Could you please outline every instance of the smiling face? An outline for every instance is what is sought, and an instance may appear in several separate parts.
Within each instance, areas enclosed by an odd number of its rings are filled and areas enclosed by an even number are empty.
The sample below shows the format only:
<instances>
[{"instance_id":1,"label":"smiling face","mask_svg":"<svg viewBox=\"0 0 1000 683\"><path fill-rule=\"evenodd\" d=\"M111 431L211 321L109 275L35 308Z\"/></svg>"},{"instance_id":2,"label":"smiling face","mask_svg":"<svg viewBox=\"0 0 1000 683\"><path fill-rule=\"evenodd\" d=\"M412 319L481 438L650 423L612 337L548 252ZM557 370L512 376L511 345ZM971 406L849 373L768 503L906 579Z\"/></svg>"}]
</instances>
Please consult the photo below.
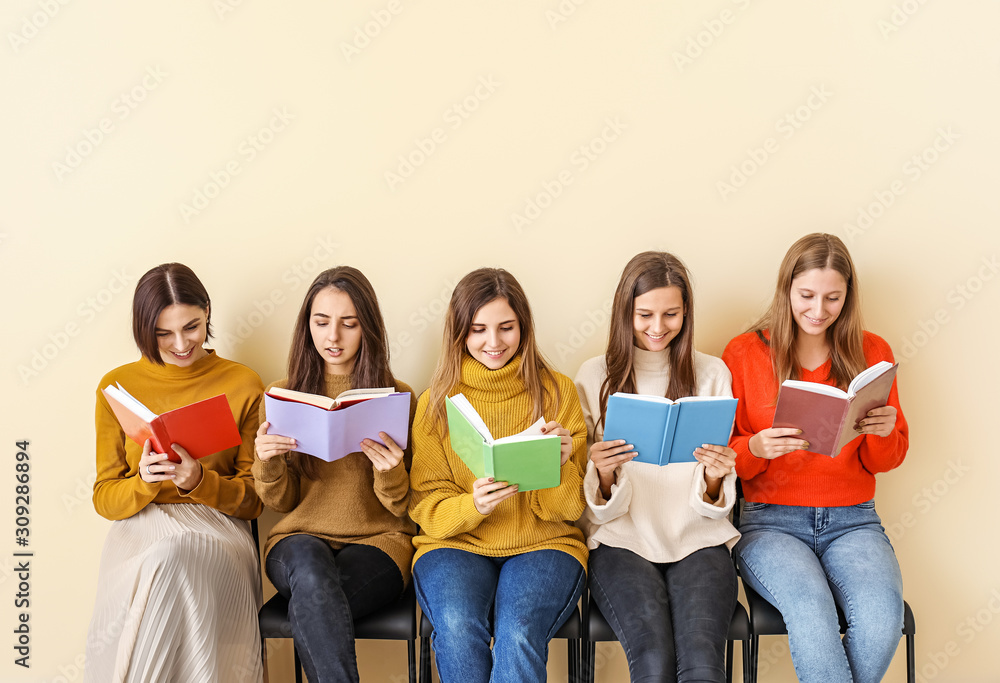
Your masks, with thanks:
<instances>
[{"instance_id":1,"label":"smiling face","mask_svg":"<svg viewBox=\"0 0 1000 683\"><path fill-rule=\"evenodd\" d=\"M491 370L500 369L515 355L519 347L521 334L519 320L506 299L498 298L480 307L476 312L466 339L466 345L470 355Z\"/></svg>"},{"instance_id":2,"label":"smiling face","mask_svg":"<svg viewBox=\"0 0 1000 683\"><path fill-rule=\"evenodd\" d=\"M801 332L808 335L824 335L840 315L847 292L847 282L838 271L828 268L815 268L804 272L792 280L789 294L792 316Z\"/></svg>"},{"instance_id":3,"label":"smiling face","mask_svg":"<svg viewBox=\"0 0 1000 683\"><path fill-rule=\"evenodd\" d=\"M348 294L331 286L318 292L312 302L310 316L310 331L315 348L326 364L325 369L328 374L348 375L353 371L355 360L361 345L362 332L354 305Z\"/></svg>"},{"instance_id":4,"label":"smiling face","mask_svg":"<svg viewBox=\"0 0 1000 683\"><path fill-rule=\"evenodd\" d=\"M679 334L683 326L685 311L681 290L675 286L656 288L633 298L633 314L634 342L637 347L650 351L661 351L667 348L672 340Z\"/></svg>"},{"instance_id":5,"label":"smiling face","mask_svg":"<svg viewBox=\"0 0 1000 683\"><path fill-rule=\"evenodd\" d=\"M193 305L173 304L161 310L155 325L155 333L160 356L164 363L182 367L187 367L206 356L208 352L202 347L207 338L208 310Z\"/></svg>"}]
</instances>

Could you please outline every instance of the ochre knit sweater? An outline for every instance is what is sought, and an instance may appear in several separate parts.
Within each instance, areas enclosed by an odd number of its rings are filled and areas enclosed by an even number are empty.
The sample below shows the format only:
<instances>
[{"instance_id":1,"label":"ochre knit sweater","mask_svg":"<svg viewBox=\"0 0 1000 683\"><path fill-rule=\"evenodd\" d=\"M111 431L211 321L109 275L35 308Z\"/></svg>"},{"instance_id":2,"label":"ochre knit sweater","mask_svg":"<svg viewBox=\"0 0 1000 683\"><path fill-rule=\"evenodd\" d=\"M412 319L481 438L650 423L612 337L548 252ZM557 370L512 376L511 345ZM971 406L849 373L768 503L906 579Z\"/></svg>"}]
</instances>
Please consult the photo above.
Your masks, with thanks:
<instances>
[{"instance_id":1,"label":"ochre knit sweater","mask_svg":"<svg viewBox=\"0 0 1000 683\"><path fill-rule=\"evenodd\" d=\"M901 410L895 380L887 403L898 410L894 430L887 436L864 435L850 442L834 458L801 450L770 460L758 458L749 451L749 440L754 434L772 426L778 387L773 374L769 348L755 333L749 332L734 338L727 346L722 357L732 373L732 394L739 399L734 429L730 445L737 453L736 471L741 480L746 501L812 507L830 507L854 505L873 499L875 491L875 474L891 470L902 463L908 447L908 426ZM883 360L893 361L890 346L878 336L864 332L863 349L867 367ZM834 385L828 377L831 365L829 360L811 372L800 367L800 380Z\"/></svg>"},{"instance_id":2,"label":"ochre knit sweater","mask_svg":"<svg viewBox=\"0 0 1000 683\"><path fill-rule=\"evenodd\" d=\"M300 476L296 469L287 464L288 455L276 456L264 462L254 457L253 470L257 491L266 506L285 515L271 529L265 547L265 556L279 540L295 534L309 534L325 540L336 550L350 544L372 545L387 554L398 566L405 585L409 581L414 525L406 516L410 492L408 471L412 457L408 446L401 461L395 468L385 472L377 471L368 457L359 451L332 462L317 460L318 479L313 480ZM332 398L351 388L351 376L326 374L326 395ZM411 387L398 380L394 385L397 392L411 392L410 421L415 405ZM260 422L266 419L264 405L261 401ZM286 379L268 386L285 387Z\"/></svg>"},{"instance_id":3,"label":"ochre knit sweater","mask_svg":"<svg viewBox=\"0 0 1000 683\"><path fill-rule=\"evenodd\" d=\"M518 493L500 503L488 516L480 514L473 503L472 488L476 477L451 448L447 437L442 438L429 420L427 391L418 400L413 429L414 452L411 480L410 516L420 525L420 534L414 538L415 562L426 552L439 548L454 548L485 556L505 557L542 549L556 549L572 555L587 569L587 551L582 532L571 524L580 517L585 505L581 484L586 468L586 427L574 384L568 377L554 372L554 386L561 399L556 415L543 415L546 420L555 420L571 432L574 452L560 470L560 485L554 488ZM530 426L533 406L518 373L522 356L518 354L501 369L492 371L470 356L464 357L459 384L448 395L464 394L479 413L495 438L512 435Z\"/></svg>"}]
</instances>

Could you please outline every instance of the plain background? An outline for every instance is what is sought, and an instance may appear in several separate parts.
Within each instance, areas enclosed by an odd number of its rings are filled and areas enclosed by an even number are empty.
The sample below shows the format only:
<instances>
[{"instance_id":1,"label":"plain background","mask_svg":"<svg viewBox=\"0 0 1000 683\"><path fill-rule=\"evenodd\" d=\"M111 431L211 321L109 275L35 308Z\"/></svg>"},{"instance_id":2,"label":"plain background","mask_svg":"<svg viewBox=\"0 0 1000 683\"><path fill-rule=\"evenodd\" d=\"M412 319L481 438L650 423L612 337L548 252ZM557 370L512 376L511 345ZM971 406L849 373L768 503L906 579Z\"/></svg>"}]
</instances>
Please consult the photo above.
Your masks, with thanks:
<instances>
[{"instance_id":1,"label":"plain background","mask_svg":"<svg viewBox=\"0 0 1000 683\"><path fill-rule=\"evenodd\" d=\"M382 299L397 375L422 391L438 354L443 311L454 282L475 266L504 266L521 281L534 308L541 348L559 370L571 376L606 344L606 311L624 263L642 249L666 249L684 258L696 280L696 346L715 355L760 312L771 294L779 261L789 245L806 232L827 231L845 238L860 271L866 326L889 341L900 361L899 394L912 431L909 455L900 469L878 477L877 505L900 559L907 598L918 616L917 664L925 681L995 681L1000 597L995 527L998 238L997 181L1000 56L997 4L983 1L699 2L296 2L186 0L178 3L7 1L2 12L0 140L0 276L5 293L0 508L0 621L0 681L77 681L107 523L92 508L94 391L103 372L138 357L130 335L130 294L139 275L161 262L184 261L200 275L213 298L218 353L253 367L267 383L283 376L291 324L309 280L324 268L346 263L365 271ZM31 670L14 666L15 440L31 440ZM360 643L359 654L365 680L405 680L401 644ZM794 681L785 639L763 640L762 681ZM600 681L628 680L622 649L613 644L599 646ZM290 680L289 647L276 645L271 681ZM565 645L552 644L551 680L565 676ZM902 645L887 680L903 680Z\"/></svg>"}]
</instances>

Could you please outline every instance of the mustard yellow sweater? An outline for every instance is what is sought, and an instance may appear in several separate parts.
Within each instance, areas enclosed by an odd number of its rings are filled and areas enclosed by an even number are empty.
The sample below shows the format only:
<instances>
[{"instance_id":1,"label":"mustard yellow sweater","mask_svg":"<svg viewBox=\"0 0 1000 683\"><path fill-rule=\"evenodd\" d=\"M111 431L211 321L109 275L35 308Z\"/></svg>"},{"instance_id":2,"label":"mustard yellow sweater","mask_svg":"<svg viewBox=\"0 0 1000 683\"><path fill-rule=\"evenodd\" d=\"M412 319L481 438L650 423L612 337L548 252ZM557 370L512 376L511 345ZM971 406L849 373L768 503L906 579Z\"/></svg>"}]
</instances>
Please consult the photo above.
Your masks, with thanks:
<instances>
[{"instance_id":1,"label":"mustard yellow sweater","mask_svg":"<svg viewBox=\"0 0 1000 683\"><path fill-rule=\"evenodd\" d=\"M411 470L411 488L410 515L420 527L420 534L413 539L416 550L414 561L430 550L446 547L463 550L484 556L503 557L541 549L556 549L572 555L587 569L587 550L582 532L571 524L580 517L585 505L582 486L586 463L586 426L574 385L568 377L555 372L555 384L561 399L557 415L544 415L546 420L555 420L572 433L574 452L561 469L559 487L518 493L502 502L488 516L480 514L473 503L472 488L475 476L429 422L427 391L418 400L413 429L413 464ZM529 426L533 408L531 400L518 374L521 358L519 353L503 368L493 372L468 355L463 360L460 383L449 394L463 393L480 414L495 438L513 435Z\"/></svg>"},{"instance_id":2,"label":"mustard yellow sweater","mask_svg":"<svg viewBox=\"0 0 1000 683\"><path fill-rule=\"evenodd\" d=\"M208 355L187 367L155 365L144 358L111 371L102 378L97 393L96 417L97 451L93 500L97 513L111 520L121 520L136 514L150 503L200 503L240 519L254 519L261 513L262 506L254 487L251 471L254 454L254 442L263 387L259 376L252 370L238 363L223 359L210 349ZM178 489L172 481L146 483L137 472L143 448L126 437L101 390L116 382L157 415L225 392L242 439L241 445L202 458L203 480L188 493Z\"/></svg>"},{"instance_id":3,"label":"mustard yellow sweater","mask_svg":"<svg viewBox=\"0 0 1000 683\"><path fill-rule=\"evenodd\" d=\"M255 457L253 468L257 491L266 506L286 515L271 528L265 547L265 556L278 541L295 534L309 534L325 540L336 550L352 543L373 546L387 554L398 566L405 585L409 581L414 525L406 516L410 493L408 472L411 460L409 446L398 466L386 472L377 471L366 455L359 450L331 463L316 459L318 478L313 480L300 476L297 469L287 465L287 455L273 457L264 463ZM325 394L332 398L351 388L352 377L327 374ZM395 387L398 392L411 392L410 423L416 403L411 387L397 380ZM260 422L266 420L263 401L260 410ZM283 380L269 386L286 387L287 381Z\"/></svg>"}]
</instances>

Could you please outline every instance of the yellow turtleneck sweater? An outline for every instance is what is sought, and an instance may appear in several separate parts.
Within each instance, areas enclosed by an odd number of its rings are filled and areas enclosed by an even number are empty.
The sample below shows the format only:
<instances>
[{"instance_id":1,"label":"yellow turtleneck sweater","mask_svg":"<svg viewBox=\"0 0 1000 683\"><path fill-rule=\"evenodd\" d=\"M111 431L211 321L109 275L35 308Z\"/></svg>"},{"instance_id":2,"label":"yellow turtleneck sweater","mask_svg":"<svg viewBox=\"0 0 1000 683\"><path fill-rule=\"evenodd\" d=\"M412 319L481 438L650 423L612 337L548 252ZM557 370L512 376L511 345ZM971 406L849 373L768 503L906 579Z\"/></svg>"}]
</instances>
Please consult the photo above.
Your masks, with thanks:
<instances>
[{"instance_id":1,"label":"yellow turtleneck sweater","mask_svg":"<svg viewBox=\"0 0 1000 683\"><path fill-rule=\"evenodd\" d=\"M387 554L399 567L404 584L409 582L414 526L406 515L410 492L408 471L411 459L409 446L402 461L394 468L385 472L377 471L365 453L358 451L332 462L316 459L318 478L313 480L301 476L296 469L287 465L287 455L277 456L263 462L256 458L252 466L257 491L266 506L286 515L272 527L265 546L265 556L278 541L295 534L309 534L325 540L336 550L351 543L374 546ZM332 398L351 388L352 376L326 374L326 395ZM411 393L410 419L412 423L415 400L411 387L396 380L395 391ZM263 401L260 408L260 422L266 419ZM286 387L287 379L268 386Z\"/></svg>"},{"instance_id":2,"label":"yellow turtleneck sweater","mask_svg":"<svg viewBox=\"0 0 1000 683\"><path fill-rule=\"evenodd\" d=\"M574 452L561 469L559 487L518 493L500 503L489 516L480 514L473 503L472 488L476 477L431 424L428 413L428 393L424 392L418 401L413 426L410 515L420 527L420 534L413 539L416 550L414 562L431 549L447 547L493 557L504 557L542 549L556 549L572 555L587 569L587 551L582 532L571 524L580 517L585 505L582 483L587 461L586 426L574 384L568 377L554 372L555 387L559 391L560 403L557 415L543 415L546 420L555 420L571 432ZM482 417L495 438L513 435L529 426L533 409L532 402L518 374L522 357L518 353L506 366L493 372L469 355L463 359L460 382L448 395L464 394Z\"/></svg>"},{"instance_id":3,"label":"yellow turtleneck sweater","mask_svg":"<svg viewBox=\"0 0 1000 683\"><path fill-rule=\"evenodd\" d=\"M210 349L208 355L187 367L154 364L144 358L111 371L102 378L97 393L96 420L97 444L97 473L92 500L98 513L111 520L121 520L136 514L150 503L200 503L241 519L256 519L262 509L251 475L259 406L263 388L259 376L246 366L221 358ZM180 490L170 481L147 483L139 476L138 465L144 447L126 437L101 390L116 382L157 415L222 393L226 396L242 438L243 444L200 459L203 469L203 480L191 491Z\"/></svg>"}]
</instances>

